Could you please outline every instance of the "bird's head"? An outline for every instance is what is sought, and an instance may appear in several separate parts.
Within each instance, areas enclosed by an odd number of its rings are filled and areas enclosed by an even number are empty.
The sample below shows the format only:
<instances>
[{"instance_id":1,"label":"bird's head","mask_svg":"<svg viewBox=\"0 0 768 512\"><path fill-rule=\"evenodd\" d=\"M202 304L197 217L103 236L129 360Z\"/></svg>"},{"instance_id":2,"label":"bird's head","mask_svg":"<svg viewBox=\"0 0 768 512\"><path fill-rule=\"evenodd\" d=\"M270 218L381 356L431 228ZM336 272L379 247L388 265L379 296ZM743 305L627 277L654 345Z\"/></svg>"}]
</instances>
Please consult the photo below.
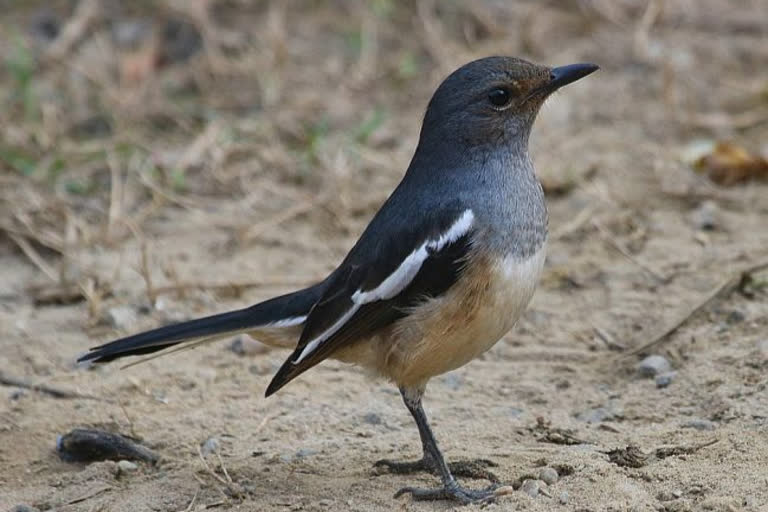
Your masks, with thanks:
<instances>
[{"instance_id":1,"label":"bird's head","mask_svg":"<svg viewBox=\"0 0 768 512\"><path fill-rule=\"evenodd\" d=\"M531 63L521 59L509 57L489 57L470 62L455 71L444 80L433 95L424 118L420 145L453 144L462 149L488 145L519 145L526 146L532 125L541 106L547 97L561 87L577 80L597 70L597 65L585 63L552 68Z\"/></svg>"}]
</instances>

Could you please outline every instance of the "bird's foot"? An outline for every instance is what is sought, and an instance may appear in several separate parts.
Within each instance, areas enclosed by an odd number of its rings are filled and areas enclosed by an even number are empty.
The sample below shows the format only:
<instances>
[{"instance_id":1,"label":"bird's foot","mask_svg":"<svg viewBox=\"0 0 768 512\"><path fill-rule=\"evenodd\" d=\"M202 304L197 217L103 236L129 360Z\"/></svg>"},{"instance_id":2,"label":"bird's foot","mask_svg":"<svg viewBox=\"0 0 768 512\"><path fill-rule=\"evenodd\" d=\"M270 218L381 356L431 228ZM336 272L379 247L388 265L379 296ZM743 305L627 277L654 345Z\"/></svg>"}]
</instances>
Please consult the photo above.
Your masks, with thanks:
<instances>
[{"instance_id":1,"label":"bird's foot","mask_svg":"<svg viewBox=\"0 0 768 512\"><path fill-rule=\"evenodd\" d=\"M386 469L389 473L398 474L412 474L422 472L427 472L434 473L436 469L432 460L425 457L423 457L416 461L395 461L387 459L378 460L374 463L374 467Z\"/></svg>"},{"instance_id":2,"label":"bird's foot","mask_svg":"<svg viewBox=\"0 0 768 512\"><path fill-rule=\"evenodd\" d=\"M460 486L457 482L453 482L440 488L428 489L409 487L405 487L399 490L394 496L395 499L405 494L410 494L415 501L424 501L447 500L458 502L462 504L481 503L488 503L493 501L496 497L495 491L498 486L495 484L488 488L480 490L476 490L466 489Z\"/></svg>"},{"instance_id":3,"label":"bird's foot","mask_svg":"<svg viewBox=\"0 0 768 512\"><path fill-rule=\"evenodd\" d=\"M460 477L478 479L484 479L494 483L500 483L499 478L487 468L499 466L495 462L485 459L469 459L448 463L451 474L456 477ZM377 461L374 466L378 468L385 468L388 472L396 474L412 474L421 472L438 473L437 468L431 459L424 457L417 461L394 461L386 459Z\"/></svg>"}]
</instances>

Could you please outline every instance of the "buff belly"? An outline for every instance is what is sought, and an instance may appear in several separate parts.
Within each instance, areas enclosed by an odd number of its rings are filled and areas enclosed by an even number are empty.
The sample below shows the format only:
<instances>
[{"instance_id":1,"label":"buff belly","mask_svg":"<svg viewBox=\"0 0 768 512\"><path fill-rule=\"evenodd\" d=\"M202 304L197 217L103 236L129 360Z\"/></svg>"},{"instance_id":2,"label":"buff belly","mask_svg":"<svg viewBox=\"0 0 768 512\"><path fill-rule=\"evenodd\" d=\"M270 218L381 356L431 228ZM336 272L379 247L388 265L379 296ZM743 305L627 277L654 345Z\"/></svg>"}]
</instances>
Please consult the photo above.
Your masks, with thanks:
<instances>
[{"instance_id":1,"label":"buff belly","mask_svg":"<svg viewBox=\"0 0 768 512\"><path fill-rule=\"evenodd\" d=\"M545 246L526 260L507 257L494 262L471 259L461 279L445 296L431 299L414 309L411 314L396 323L390 332L373 341L371 363L377 367L377 371L401 386L423 386L429 378L463 366L489 349L513 327L531 300L545 260Z\"/></svg>"}]
</instances>

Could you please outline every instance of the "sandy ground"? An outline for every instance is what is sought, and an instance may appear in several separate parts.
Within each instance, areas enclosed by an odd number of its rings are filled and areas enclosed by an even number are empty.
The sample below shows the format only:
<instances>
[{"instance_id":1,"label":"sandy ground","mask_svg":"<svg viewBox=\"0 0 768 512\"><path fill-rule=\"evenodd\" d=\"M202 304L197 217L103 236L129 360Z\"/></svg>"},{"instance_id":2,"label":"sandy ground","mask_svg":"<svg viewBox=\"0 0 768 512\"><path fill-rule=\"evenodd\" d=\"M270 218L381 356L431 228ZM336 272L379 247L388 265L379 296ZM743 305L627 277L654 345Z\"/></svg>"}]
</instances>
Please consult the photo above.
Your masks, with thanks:
<instances>
[{"instance_id":1,"label":"sandy ground","mask_svg":"<svg viewBox=\"0 0 768 512\"><path fill-rule=\"evenodd\" d=\"M745 289L723 293L693 316L687 313L734 272L768 258L768 185L755 183L719 188L691 170L681 155L694 139L732 140L756 152L767 149L768 124L732 125L729 115L765 111L768 51L768 3L739 1L739 9L712 2L669 2L646 33L642 28L643 5L613 22L597 11L567 10L554 3L530 19L531 3L524 2L511 14L489 1L495 31L474 45L448 35L442 56L434 52L401 94L387 94L388 80L368 80L365 94L356 88L345 111L365 108L370 95L391 111L381 130L398 138L377 147L369 160L331 159L333 168L344 167L334 197L344 202L344 222L320 205L280 221L262 223L300 198L319 196L313 180L280 185L296 194L259 202L223 194L200 195L192 207L168 202L142 224L156 286L197 280L211 283L275 281L234 297L209 291L166 292L149 308L138 242L129 236L114 244L90 244L77 251L77 263L110 283L113 294L101 303L102 315L115 308L137 315L118 330L89 319L88 303L35 306L28 285L41 282L40 272L9 238L0 235L0 372L101 398L63 399L10 386L0 388L0 511L24 503L45 510L87 511L282 510L448 510L452 505L391 498L401 485L434 485L435 477L380 474L372 465L380 458L415 458L420 452L417 432L395 389L337 363L323 363L266 401L262 392L286 354L266 349L244 357L231 351L227 340L122 370L117 363L88 371L74 367L74 358L89 346L163 322L243 306L323 275L337 263L407 166L427 98L446 71L472 57L505 52L553 64L588 60L601 64L601 72L559 93L543 110L531 142L537 168L550 193L551 239L546 270L530 309L513 331L479 360L431 382L424 402L445 455L452 460L478 457L493 460L501 482L516 486L546 466L559 469L560 478L534 498L519 490L500 498L489 510L625 511L768 510L768 297L765 273L754 275ZM99 427L139 437L164 457L159 465L116 476L114 461L80 465L61 462L54 451L57 436L79 426ZM332 86L337 57L320 28L286 36L288 53L318 43L314 63L323 95L313 96L313 108L331 109L348 98ZM669 387L660 388L635 367L649 352L667 357L676 372ZM701 230L695 215L705 200L715 203L715 230ZM640 355L629 354L682 318L680 329ZM630 446L643 453L637 464L620 464L609 453ZM250 221L259 227L247 243L232 243L232 231ZM215 436L219 452L206 458L214 478L198 456L198 446ZM422 13L409 22L408 31L438 31ZM253 156L267 175L276 158L264 147ZM295 83L295 94L316 92L310 78ZM714 113L726 120L711 126L697 117ZM209 182L202 176L191 176L191 186L203 189ZM382 29L380 53L394 36ZM329 138L327 154L337 155L337 139ZM300 17L299 28L313 25Z\"/></svg>"}]
</instances>

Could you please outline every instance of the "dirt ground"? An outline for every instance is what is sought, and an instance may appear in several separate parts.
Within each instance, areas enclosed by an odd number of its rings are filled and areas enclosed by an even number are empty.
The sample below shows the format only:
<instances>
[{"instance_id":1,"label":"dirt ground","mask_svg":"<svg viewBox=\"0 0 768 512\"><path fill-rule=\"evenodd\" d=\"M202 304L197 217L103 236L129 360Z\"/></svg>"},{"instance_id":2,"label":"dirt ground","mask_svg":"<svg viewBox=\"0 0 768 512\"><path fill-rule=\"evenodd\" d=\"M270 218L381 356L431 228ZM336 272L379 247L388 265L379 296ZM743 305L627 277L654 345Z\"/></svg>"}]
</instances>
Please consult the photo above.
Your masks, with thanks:
<instances>
[{"instance_id":1,"label":"dirt ground","mask_svg":"<svg viewBox=\"0 0 768 512\"><path fill-rule=\"evenodd\" d=\"M706 301L728 279L768 258L768 184L756 180L725 187L696 172L690 162L716 142L728 141L756 155L768 153L768 4L765 0L517 2L269 2L221 1L120 3L85 1L15 3L2 13L0 91L0 375L12 377L97 398L63 398L13 385L0 387L0 511L22 503L44 510L80 511L287 510L448 510L453 505L392 499L399 486L436 484L432 475L397 476L373 470L376 459L418 457L418 434L395 389L340 364L324 363L267 400L262 393L286 353L260 348L239 356L226 340L121 370L117 363L86 370L73 363L87 347L161 323L239 307L316 280L335 266L403 173L417 140L420 117L441 76L474 57L507 53L553 65L592 60L601 71L555 95L540 114L531 143L534 160L549 196L551 240L543 279L527 314L510 334L479 360L431 382L424 403L445 454L451 460L482 457L499 464L492 471L514 489L548 465L561 476L534 498L519 489L499 498L488 510L639 511L768 511L768 272L751 273ZM135 436L163 456L160 463L116 476L116 463L66 464L55 454L56 438L76 427L96 427ZM665 356L675 370L667 387L639 374L637 364L649 353ZM202 462L197 447L215 437L219 447ZM633 353L657 337L655 346Z\"/></svg>"}]
</instances>

